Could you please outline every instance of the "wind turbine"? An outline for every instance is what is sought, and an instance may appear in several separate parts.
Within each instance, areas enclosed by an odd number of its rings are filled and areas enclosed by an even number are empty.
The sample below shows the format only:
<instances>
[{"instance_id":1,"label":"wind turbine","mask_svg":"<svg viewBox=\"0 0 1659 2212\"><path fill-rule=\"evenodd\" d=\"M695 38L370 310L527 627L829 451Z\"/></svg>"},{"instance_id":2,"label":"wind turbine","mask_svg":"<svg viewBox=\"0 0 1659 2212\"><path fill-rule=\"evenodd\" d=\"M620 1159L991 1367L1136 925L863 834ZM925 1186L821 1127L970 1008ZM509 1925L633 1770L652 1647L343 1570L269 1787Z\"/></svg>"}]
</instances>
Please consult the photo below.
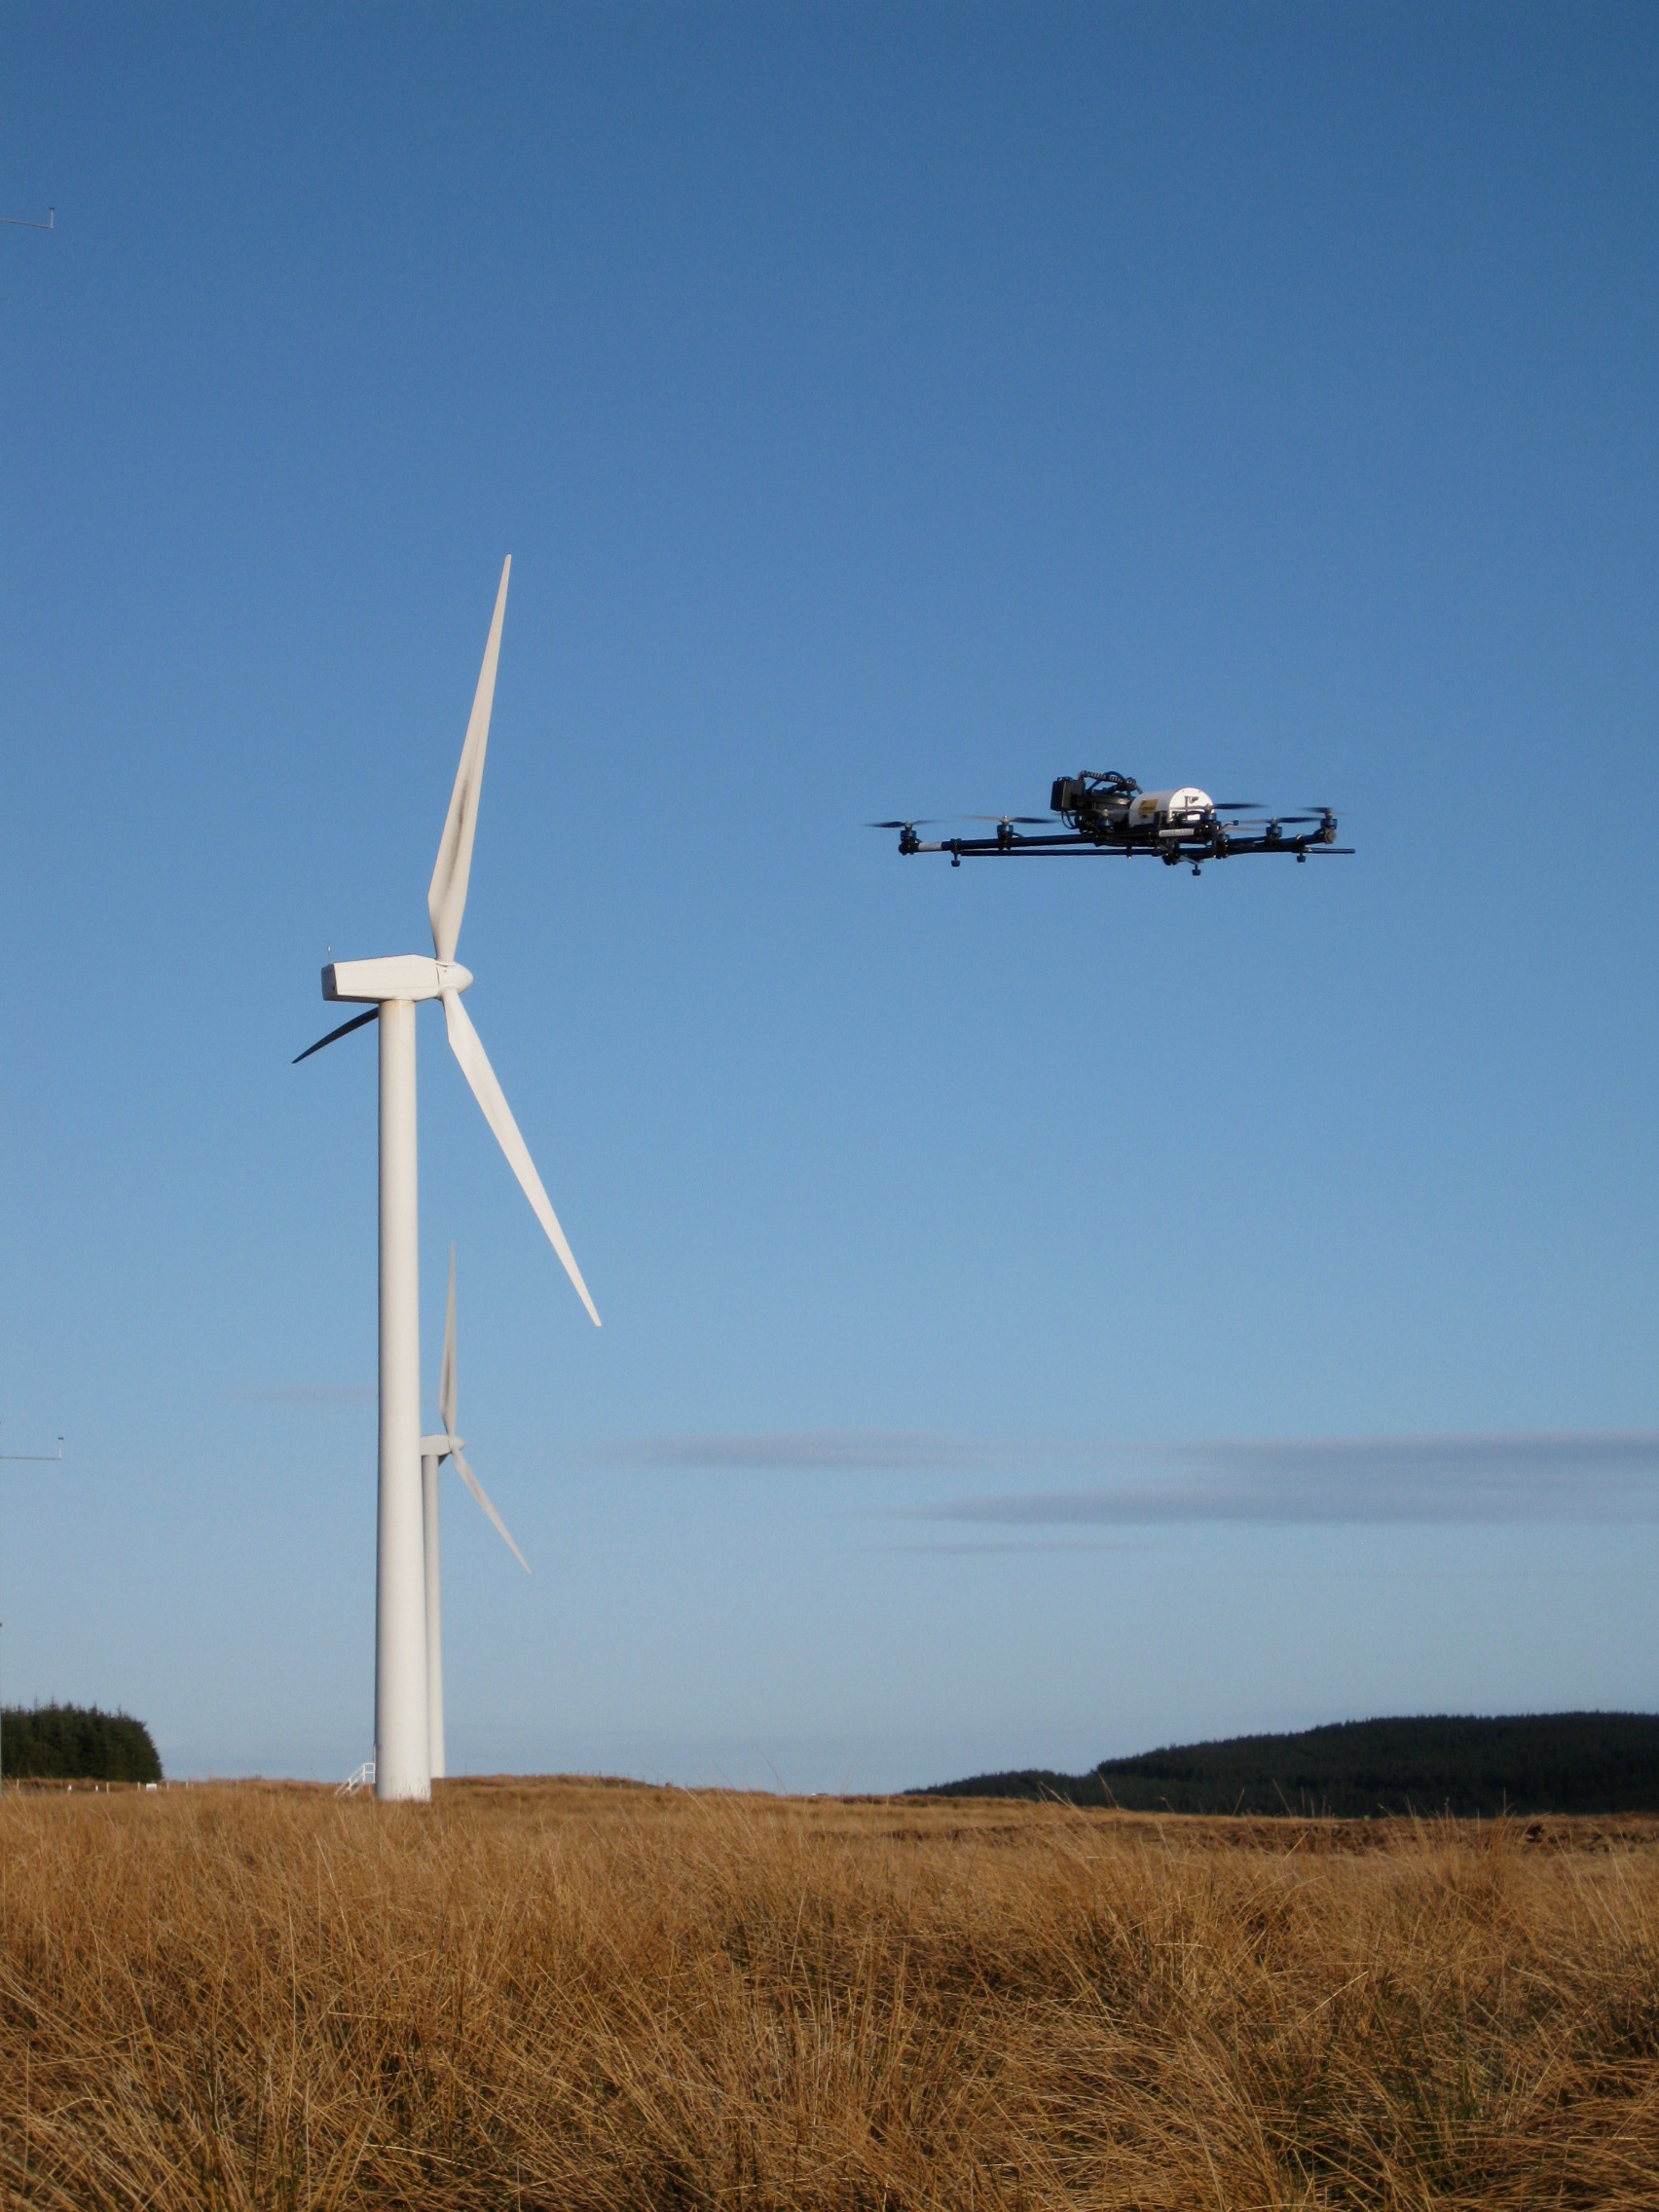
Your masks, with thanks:
<instances>
[{"instance_id":1,"label":"wind turbine","mask_svg":"<svg viewBox=\"0 0 1659 2212\"><path fill-rule=\"evenodd\" d=\"M456 1260L452 1243L443 1359L438 1396L443 1432L422 1437L422 1458L428 1748L431 1778L440 1780L446 1775L441 1627L441 1588L439 1547L439 1472L442 1459L448 1456L469 1491L527 1573L529 1565L462 1453L463 1440L456 1432L458 1385L456 1345Z\"/></svg>"},{"instance_id":2,"label":"wind turbine","mask_svg":"<svg viewBox=\"0 0 1659 2212\"><path fill-rule=\"evenodd\" d=\"M376 1667L375 1787L378 1799L428 1799L430 1779L420 1385L415 1010L422 1000L441 999L449 1044L518 1181L596 1327L600 1317L461 996L474 977L454 959L467 890L511 559L504 563L487 645L427 899L435 957L412 954L330 965L321 971L324 1000L369 1006L296 1057L300 1061L378 1017L380 1033L379 1305L380 1332Z\"/></svg>"}]
</instances>

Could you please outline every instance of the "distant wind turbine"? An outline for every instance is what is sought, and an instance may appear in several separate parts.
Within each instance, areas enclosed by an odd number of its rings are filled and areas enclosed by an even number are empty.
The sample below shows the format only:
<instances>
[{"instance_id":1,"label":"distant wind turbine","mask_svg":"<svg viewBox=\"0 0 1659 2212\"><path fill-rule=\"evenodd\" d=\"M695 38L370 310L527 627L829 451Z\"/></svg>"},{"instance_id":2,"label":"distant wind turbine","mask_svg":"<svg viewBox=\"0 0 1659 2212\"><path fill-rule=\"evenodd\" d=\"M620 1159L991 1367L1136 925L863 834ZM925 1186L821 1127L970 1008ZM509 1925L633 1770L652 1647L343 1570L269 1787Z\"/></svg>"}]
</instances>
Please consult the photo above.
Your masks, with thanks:
<instances>
[{"instance_id":1,"label":"distant wind turbine","mask_svg":"<svg viewBox=\"0 0 1659 2212\"><path fill-rule=\"evenodd\" d=\"M463 1439L457 1434L458 1382L456 1342L456 1254L452 1243L439 1405L442 1432L422 1437L422 1456L428 1746L430 1773L434 1780L446 1776L441 1618L441 1584L439 1543L439 1472L442 1459L449 1457L465 1485L527 1573L529 1565L462 1453Z\"/></svg>"},{"instance_id":2,"label":"distant wind turbine","mask_svg":"<svg viewBox=\"0 0 1659 2212\"><path fill-rule=\"evenodd\" d=\"M324 999L369 1006L296 1057L296 1063L378 1017L380 1026L380 1398L376 1646L376 1796L382 1799L428 1799L432 1768L429 1737L420 1384L415 1009L421 1000L442 999L449 1044L498 1141L596 1327L600 1317L461 996L474 977L454 959L467 890L511 560L504 563L487 645L427 900L435 958L414 954L328 965L321 973Z\"/></svg>"}]
</instances>

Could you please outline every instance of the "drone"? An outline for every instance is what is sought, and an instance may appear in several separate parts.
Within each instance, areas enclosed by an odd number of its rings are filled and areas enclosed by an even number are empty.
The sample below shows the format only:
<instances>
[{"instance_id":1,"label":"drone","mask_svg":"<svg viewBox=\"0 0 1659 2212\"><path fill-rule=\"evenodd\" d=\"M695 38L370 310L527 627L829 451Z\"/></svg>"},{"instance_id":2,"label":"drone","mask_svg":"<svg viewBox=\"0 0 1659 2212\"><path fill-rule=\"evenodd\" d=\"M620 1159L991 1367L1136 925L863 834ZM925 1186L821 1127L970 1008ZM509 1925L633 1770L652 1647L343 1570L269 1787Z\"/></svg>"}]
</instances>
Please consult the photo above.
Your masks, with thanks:
<instances>
[{"instance_id":1,"label":"drone","mask_svg":"<svg viewBox=\"0 0 1659 2212\"><path fill-rule=\"evenodd\" d=\"M1145 793L1134 780L1116 771L1086 771L1054 780L1047 817L973 816L957 818L995 824L993 834L925 841L918 830L937 824L924 820L880 822L868 827L899 830L899 853L945 852L957 867L965 858L1020 856L1043 857L1112 855L1156 857L1171 867L1186 863L1198 876L1204 862L1264 853L1292 854L1299 863L1318 855L1351 855L1354 849L1336 844L1338 816L1328 805L1271 817L1254 802L1219 802L1195 786Z\"/></svg>"}]
</instances>

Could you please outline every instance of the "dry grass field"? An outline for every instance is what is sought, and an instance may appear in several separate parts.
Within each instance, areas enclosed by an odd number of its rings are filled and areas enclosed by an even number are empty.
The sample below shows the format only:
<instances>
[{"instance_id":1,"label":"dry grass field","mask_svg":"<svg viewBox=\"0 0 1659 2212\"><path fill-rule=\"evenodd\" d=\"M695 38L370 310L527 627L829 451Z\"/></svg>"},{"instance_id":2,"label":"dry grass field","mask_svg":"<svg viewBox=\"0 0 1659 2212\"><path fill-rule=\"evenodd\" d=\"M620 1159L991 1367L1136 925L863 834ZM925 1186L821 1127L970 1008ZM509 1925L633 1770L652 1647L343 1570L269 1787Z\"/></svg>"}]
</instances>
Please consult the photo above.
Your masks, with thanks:
<instances>
[{"instance_id":1,"label":"dry grass field","mask_svg":"<svg viewBox=\"0 0 1659 2212\"><path fill-rule=\"evenodd\" d=\"M11 1795L0 1806L0 2202L47 2206L762 2207L848 2208L1659 2206L1659 1828L1643 1822L1477 1827L1199 1822L990 1803L793 1800L573 1784L452 1784L428 1812L259 1785L102 1795Z\"/></svg>"}]
</instances>

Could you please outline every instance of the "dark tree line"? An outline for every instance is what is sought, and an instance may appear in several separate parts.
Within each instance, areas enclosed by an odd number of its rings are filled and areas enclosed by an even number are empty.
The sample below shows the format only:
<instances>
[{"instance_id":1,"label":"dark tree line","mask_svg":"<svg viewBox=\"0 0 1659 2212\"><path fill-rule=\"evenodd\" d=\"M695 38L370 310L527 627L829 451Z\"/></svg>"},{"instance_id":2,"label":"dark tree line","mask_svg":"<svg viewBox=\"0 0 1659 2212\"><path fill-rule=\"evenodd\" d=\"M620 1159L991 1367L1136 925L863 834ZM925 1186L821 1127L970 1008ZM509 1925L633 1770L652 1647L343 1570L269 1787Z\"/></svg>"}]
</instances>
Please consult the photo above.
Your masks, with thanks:
<instances>
[{"instance_id":1,"label":"dark tree line","mask_svg":"<svg viewBox=\"0 0 1659 2212\"><path fill-rule=\"evenodd\" d=\"M143 1783L162 1780L162 1765L146 1724L125 1714L107 1714L96 1708L50 1705L0 1711L0 1770L6 1779L55 1779Z\"/></svg>"},{"instance_id":2,"label":"dark tree line","mask_svg":"<svg viewBox=\"0 0 1659 2212\"><path fill-rule=\"evenodd\" d=\"M1584 1713L1491 1718L1455 1716L1402 1717L1333 1724L1295 1734L1265 1735L1173 1747L1105 1762L1081 1777L1035 1770L981 1776L931 1788L914 1794L1045 1798L1131 1810L1204 1814L1309 1815L1348 1818L1410 1814L1494 1817L1504 1813L1604 1814L1659 1811L1659 1714Z\"/></svg>"}]
</instances>

